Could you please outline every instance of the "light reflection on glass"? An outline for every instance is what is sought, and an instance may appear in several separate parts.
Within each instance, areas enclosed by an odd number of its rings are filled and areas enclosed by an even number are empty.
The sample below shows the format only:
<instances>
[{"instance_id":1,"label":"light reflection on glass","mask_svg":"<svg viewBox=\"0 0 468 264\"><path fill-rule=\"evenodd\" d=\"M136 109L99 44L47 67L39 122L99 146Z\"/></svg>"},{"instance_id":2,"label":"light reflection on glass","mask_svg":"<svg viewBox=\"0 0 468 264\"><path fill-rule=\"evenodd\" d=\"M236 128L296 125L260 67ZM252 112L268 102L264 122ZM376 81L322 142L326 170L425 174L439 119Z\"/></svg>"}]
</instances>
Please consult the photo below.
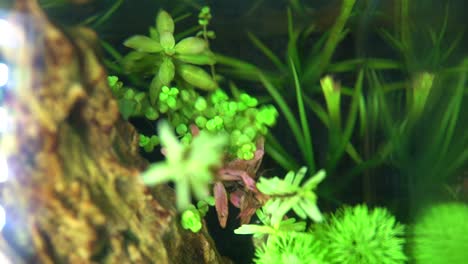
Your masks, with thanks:
<instances>
[{"instance_id":1,"label":"light reflection on glass","mask_svg":"<svg viewBox=\"0 0 468 264\"><path fill-rule=\"evenodd\" d=\"M9 75L9 69L7 65L3 63L0 63L0 88L8 83Z\"/></svg>"},{"instance_id":2,"label":"light reflection on glass","mask_svg":"<svg viewBox=\"0 0 468 264\"><path fill-rule=\"evenodd\" d=\"M9 172L8 165L5 157L0 153L0 183L5 182L8 180L8 176Z\"/></svg>"},{"instance_id":3,"label":"light reflection on glass","mask_svg":"<svg viewBox=\"0 0 468 264\"><path fill-rule=\"evenodd\" d=\"M3 135L12 131L13 127L13 122L11 114L10 114L6 108L0 106L0 134Z\"/></svg>"},{"instance_id":4,"label":"light reflection on glass","mask_svg":"<svg viewBox=\"0 0 468 264\"><path fill-rule=\"evenodd\" d=\"M20 37L16 28L10 23L6 20L0 18L0 52L5 53L12 52L11 48L16 49L20 42ZM8 132L11 124L11 120L7 110L0 106L0 132L2 137ZM8 65L4 63L0 63L0 88L8 84L10 80L9 79L11 69L9 69ZM7 181L9 172L6 157L0 152L0 183ZM2 230L5 224L6 220L6 212L3 206L0 205L0 231ZM3 252L0 251L0 264L12 264L12 263Z\"/></svg>"},{"instance_id":5,"label":"light reflection on glass","mask_svg":"<svg viewBox=\"0 0 468 264\"><path fill-rule=\"evenodd\" d=\"M0 204L0 231L2 230L5 225L6 219L6 213L4 208ZM2 262L0 261L0 263L4 263Z\"/></svg>"},{"instance_id":6,"label":"light reflection on glass","mask_svg":"<svg viewBox=\"0 0 468 264\"><path fill-rule=\"evenodd\" d=\"M0 46L11 47L13 47L17 45L17 39L15 39L15 30L13 26L6 20L4 19L0 19Z\"/></svg>"},{"instance_id":7,"label":"light reflection on glass","mask_svg":"<svg viewBox=\"0 0 468 264\"><path fill-rule=\"evenodd\" d=\"M3 264L12 264L12 263L1 251L0 253L0 263Z\"/></svg>"}]
</instances>

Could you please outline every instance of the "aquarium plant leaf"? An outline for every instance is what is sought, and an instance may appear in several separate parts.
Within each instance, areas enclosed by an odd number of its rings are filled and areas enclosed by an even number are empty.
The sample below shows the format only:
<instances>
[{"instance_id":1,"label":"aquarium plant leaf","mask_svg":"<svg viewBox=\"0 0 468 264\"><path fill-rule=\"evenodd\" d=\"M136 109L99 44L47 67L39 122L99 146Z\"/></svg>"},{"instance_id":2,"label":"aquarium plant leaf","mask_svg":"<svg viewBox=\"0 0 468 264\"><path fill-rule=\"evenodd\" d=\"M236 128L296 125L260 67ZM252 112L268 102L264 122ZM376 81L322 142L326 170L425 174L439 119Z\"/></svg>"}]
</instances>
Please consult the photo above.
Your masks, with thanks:
<instances>
[{"instance_id":1,"label":"aquarium plant leaf","mask_svg":"<svg viewBox=\"0 0 468 264\"><path fill-rule=\"evenodd\" d=\"M352 98L351 105L349 109L343 133L339 139L339 143L336 149L332 155L330 159L328 169L335 169L340 159L347 148L351 151L350 155L356 156L357 153L352 151L355 149L349 149L350 145L350 140L353 133L355 129L355 124L357 119L359 108L359 101L362 95L363 79L364 73L361 69L358 74L353 93Z\"/></svg>"},{"instance_id":2,"label":"aquarium plant leaf","mask_svg":"<svg viewBox=\"0 0 468 264\"><path fill-rule=\"evenodd\" d=\"M159 162L151 165L141 176L145 184L150 185L155 185L170 181L174 182L176 190L177 208L181 211L186 210L191 203L190 195L191 189L198 201L205 198L209 195L209 188L213 182L213 168L221 166L223 149L227 141L225 135L211 135L207 132L201 131L199 135L194 138L190 146L184 145L176 138L167 122L162 122L159 126L159 137L166 157L165 161Z\"/></svg>"},{"instance_id":3,"label":"aquarium plant leaf","mask_svg":"<svg viewBox=\"0 0 468 264\"><path fill-rule=\"evenodd\" d=\"M198 54L206 50L207 46L207 44L203 39L195 37L187 37L178 42L175 46L175 52L177 53L186 55L191 54Z\"/></svg>"},{"instance_id":4,"label":"aquarium plant leaf","mask_svg":"<svg viewBox=\"0 0 468 264\"><path fill-rule=\"evenodd\" d=\"M264 206L265 212L271 216L271 224L273 227L278 226L288 211L294 208L300 208L297 210L300 217L306 215L316 222L320 222L323 219L316 204L317 200L317 197L314 191L317 186L325 177L325 172L321 170L309 179L301 186L299 186L306 173L307 169L303 166L297 173L289 172L288 173L283 180L277 177L269 178L260 177L257 186L258 190L271 197Z\"/></svg>"},{"instance_id":5,"label":"aquarium plant leaf","mask_svg":"<svg viewBox=\"0 0 468 264\"><path fill-rule=\"evenodd\" d=\"M259 72L258 77L264 86L278 105L280 109L283 113L289 125L298 144L298 145L303 146L305 145L304 140L304 136L301 131L300 126L297 120L291 110L287 102L280 93L278 89L264 74ZM304 148L300 148L303 155L306 156L306 151Z\"/></svg>"},{"instance_id":6,"label":"aquarium plant leaf","mask_svg":"<svg viewBox=\"0 0 468 264\"><path fill-rule=\"evenodd\" d=\"M325 70L328 67L333 54L337 46L346 34L345 26L347 21L350 16L355 4L356 0L344 0L341 5L340 13L330 31L327 38L322 50L320 54L320 58L316 67L309 67L310 72L304 72L303 79L308 81L317 79Z\"/></svg>"},{"instance_id":7,"label":"aquarium plant leaf","mask_svg":"<svg viewBox=\"0 0 468 264\"><path fill-rule=\"evenodd\" d=\"M183 54L175 53L174 57L183 62L198 65L213 65L216 63L216 59L214 54L212 52L208 51L204 51L204 52L197 54Z\"/></svg>"},{"instance_id":8,"label":"aquarium plant leaf","mask_svg":"<svg viewBox=\"0 0 468 264\"><path fill-rule=\"evenodd\" d=\"M286 151L279 143L277 139L270 133L268 134L267 134L265 138L267 143L265 147L265 151L269 154L269 156L277 162L280 166L289 171L290 170L296 170L300 167L298 163L292 158L290 156Z\"/></svg>"},{"instance_id":9,"label":"aquarium plant leaf","mask_svg":"<svg viewBox=\"0 0 468 264\"><path fill-rule=\"evenodd\" d=\"M234 230L234 233L239 234L251 234L257 237L266 234L270 235L274 235L279 234L283 232L302 232L306 230L306 222L302 221L297 222L296 218L289 218L281 221L276 227L271 224L271 219L268 212L268 208L262 207L256 211L257 216L263 225L249 224L244 224L238 228Z\"/></svg>"},{"instance_id":10,"label":"aquarium plant leaf","mask_svg":"<svg viewBox=\"0 0 468 264\"><path fill-rule=\"evenodd\" d=\"M170 14L163 10L160 10L156 18L156 24L157 30L159 33L160 34L164 32L168 32L172 34L174 33L174 31L175 27L174 22Z\"/></svg>"},{"instance_id":11,"label":"aquarium plant leaf","mask_svg":"<svg viewBox=\"0 0 468 264\"><path fill-rule=\"evenodd\" d=\"M117 0L113 2L112 6L102 14L97 14L84 21L82 24L85 25L92 23L91 26L93 28L97 28L109 19L122 5L124 1L125 0Z\"/></svg>"},{"instance_id":12,"label":"aquarium plant leaf","mask_svg":"<svg viewBox=\"0 0 468 264\"><path fill-rule=\"evenodd\" d=\"M267 47L264 43L251 32L247 32L247 35L252 42L269 60L276 66L279 71L284 71L286 67L285 66L281 61L274 53L271 49Z\"/></svg>"},{"instance_id":13,"label":"aquarium plant leaf","mask_svg":"<svg viewBox=\"0 0 468 264\"><path fill-rule=\"evenodd\" d=\"M195 206L192 205L182 213L181 218L181 224L183 228L191 231L194 233L196 233L201 230L203 223L202 225L202 220L201 216L199 212L195 207Z\"/></svg>"},{"instance_id":14,"label":"aquarium plant leaf","mask_svg":"<svg viewBox=\"0 0 468 264\"><path fill-rule=\"evenodd\" d=\"M290 64L290 66L294 66L293 73L292 71L293 77L298 72L302 72L301 65L301 63L297 46L297 40L300 34L300 31L294 29L293 18L293 16L290 8L287 9L288 27L288 35L287 52L288 64Z\"/></svg>"},{"instance_id":15,"label":"aquarium plant leaf","mask_svg":"<svg viewBox=\"0 0 468 264\"><path fill-rule=\"evenodd\" d=\"M214 68L212 67L217 60L209 48L207 39L196 37L187 37L176 43L174 32L175 25L171 16L166 11L162 10L158 14L156 20L156 27L151 27L149 37L141 35L136 35L131 37L124 42L125 46L136 50L136 52L131 52L122 59L123 68L128 72L137 73L144 76L153 75L150 87L157 95L163 85L169 86L174 80L184 84L188 83L197 88L207 91L212 91L219 87L214 79ZM193 65L209 65L211 69L211 75L205 72L202 68ZM155 96L149 96L153 105Z\"/></svg>"},{"instance_id":16,"label":"aquarium plant leaf","mask_svg":"<svg viewBox=\"0 0 468 264\"><path fill-rule=\"evenodd\" d=\"M355 59L346 60L334 63L329 65L330 66L326 69L330 72L351 72L355 71L359 67L366 67L370 69L381 70L395 70L403 68L403 64L399 61L389 59L377 58L359 58Z\"/></svg>"},{"instance_id":17,"label":"aquarium plant leaf","mask_svg":"<svg viewBox=\"0 0 468 264\"><path fill-rule=\"evenodd\" d=\"M163 49L162 45L159 42L152 39L146 36L140 35L135 35L126 40L124 43L125 46L136 50L141 52L156 53L161 52Z\"/></svg>"},{"instance_id":18,"label":"aquarium plant leaf","mask_svg":"<svg viewBox=\"0 0 468 264\"><path fill-rule=\"evenodd\" d=\"M216 82L212 79L210 75L200 68L192 65L186 64L181 64L177 70L179 75L186 81L190 84L203 90L208 91L212 91L219 87Z\"/></svg>"},{"instance_id":19,"label":"aquarium plant leaf","mask_svg":"<svg viewBox=\"0 0 468 264\"><path fill-rule=\"evenodd\" d=\"M226 190L222 182L216 182L214 185L213 189L213 193L215 197L215 206L218 218L219 223L221 227L225 227L227 222L228 214L228 199Z\"/></svg>"},{"instance_id":20,"label":"aquarium plant leaf","mask_svg":"<svg viewBox=\"0 0 468 264\"><path fill-rule=\"evenodd\" d=\"M292 58L289 56L289 63L294 80L295 89L299 115L305 145L301 147L305 149L304 153L306 154L305 159L310 170L315 172L315 165L313 149L312 138L311 132L309 127L309 123L308 121L303 99L303 90L300 83L298 74L296 70L295 64Z\"/></svg>"}]
</instances>

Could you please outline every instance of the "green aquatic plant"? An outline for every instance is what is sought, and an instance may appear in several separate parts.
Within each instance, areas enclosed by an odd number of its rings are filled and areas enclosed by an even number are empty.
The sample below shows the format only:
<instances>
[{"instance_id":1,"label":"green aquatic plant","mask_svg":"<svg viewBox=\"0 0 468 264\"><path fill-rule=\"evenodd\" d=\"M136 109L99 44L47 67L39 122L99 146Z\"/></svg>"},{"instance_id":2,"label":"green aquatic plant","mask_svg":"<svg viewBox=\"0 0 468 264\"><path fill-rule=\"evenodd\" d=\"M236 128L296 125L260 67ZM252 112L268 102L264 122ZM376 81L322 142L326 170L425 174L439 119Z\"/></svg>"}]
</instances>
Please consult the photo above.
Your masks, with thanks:
<instances>
[{"instance_id":1,"label":"green aquatic plant","mask_svg":"<svg viewBox=\"0 0 468 264\"><path fill-rule=\"evenodd\" d=\"M199 212L195 206L191 205L190 204L189 208L182 212L181 217L181 224L183 228L191 231L194 233L196 233L201 230L202 226L202 218Z\"/></svg>"},{"instance_id":2,"label":"green aquatic plant","mask_svg":"<svg viewBox=\"0 0 468 264\"><path fill-rule=\"evenodd\" d=\"M282 220L276 225L271 225L271 214L272 216L271 208L267 206L263 206L263 207L257 210L256 214L262 224L263 225L253 224L244 224L238 228L234 230L234 233L239 234L252 234L256 238L260 238L266 235L278 235L282 233L293 232L302 232L306 230L306 222L302 221L297 222L295 218L290 218Z\"/></svg>"},{"instance_id":3,"label":"green aquatic plant","mask_svg":"<svg viewBox=\"0 0 468 264\"><path fill-rule=\"evenodd\" d=\"M321 242L325 250L327 250L326 259L329 263L344 264L372 264L376 263L389 264L394 264L405 263L406 257L403 251L404 237L404 227L396 221L395 217L388 212L385 208L375 208L370 211L366 205L359 205L354 207L345 207L339 210L334 214L326 218L324 222L313 225L311 231L316 238Z\"/></svg>"},{"instance_id":4,"label":"green aquatic plant","mask_svg":"<svg viewBox=\"0 0 468 264\"><path fill-rule=\"evenodd\" d=\"M259 209L256 212L258 218L262 225L254 224L244 224L235 230L234 233L239 234L253 234L255 241L262 241L266 238L266 243L260 242L257 248L256 254L258 258L256 263L266 263L277 258L278 263L321 263L322 255L323 251L318 251L315 244L310 234L305 234L306 226L306 221L298 221L294 218L287 218L286 215L291 209L302 219L310 219L316 221L322 221L322 216L317 205L317 197L314 191L317 186L325 177L325 173L323 169L310 178L301 186L301 183L306 173L307 169L303 167L297 172L290 171L283 179L275 177L269 179L261 177L259 181L256 185L259 191L268 197L268 201ZM296 257L299 257L307 262L296 262ZM299 253L302 249L303 253Z\"/></svg>"},{"instance_id":5,"label":"green aquatic plant","mask_svg":"<svg viewBox=\"0 0 468 264\"><path fill-rule=\"evenodd\" d=\"M174 35L175 26L174 21L167 11L161 10L156 17L156 26L150 28L149 36L139 35L134 35L125 41L124 45L135 50L124 57L123 62L124 67L128 72L137 73L145 75L149 74L154 76L150 85L150 89L157 93L164 86L169 86L176 76L180 77L180 81L206 91L212 91L218 88L216 81L205 71L201 68L194 65L212 65L216 62L214 56L209 49L207 40L199 37L187 37L176 43Z\"/></svg>"},{"instance_id":6,"label":"green aquatic plant","mask_svg":"<svg viewBox=\"0 0 468 264\"><path fill-rule=\"evenodd\" d=\"M287 173L284 179L281 179L277 177L269 178L261 177L257 185L258 190L264 194L270 196L269 200L265 205L268 214L271 214L271 225L276 226L280 224L284 216L292 209L300 218L304 219L309 218L317 222L322 221L322 215L317 205L317 196L314 191L319 183L324 179L326 175L325 171L321 170L311 177L300 186L303 179L307 172L307 168L303 167L296 173L292 171Z\"/></svg>"},{"instance_id":7,"label":"green aquatic plant","mask_svg":"<svg viewBox=\"0 0 468 264\"><path fill-rule=\"evenodd\" d=\"M304 163L312 172L318 167L314 152L313 135L309 127L311 114L315 113L328 128L330 122L328 114L318 101L312 98L312 93L320 89L318 85L321 76L327 73L328 69L331 65L331 59L338 45L350 31L346 27L346 23L351 16L356 0L344 0L340 6L339 13L334 25L328 33L319 38L312 47L307 46L307 51L301 52L302 42L307 43L312 37L312 33L317 30L316 25L311 24L302 28L293 18L297 17L289 8L287 12L287 26L288 40L284 59L275 54L275 51L254 34L249 31L248 36L256 48L260 50L276 69L273 73L270 69L263 69L244 61L217 54L217 60L219 71L225 72L239 79L261 82L272 100L276 103L287 122L296 142ZM297 170L300 166L296 160L291 158L287 151L273 134L267 137L267 153L281 166L287 170ZM337 157L341 156L341 149L344 149L357 164L362 161L360 156L351 144L346 136L339 135L339 144L333 144L338 147L329 151L334 153L326 167L321 165L330 172L336 164ZM297 1L291 1L290 5L295 10L305 10L308 8ZM353 118L357 114L354 106L349 112L351 117L347 121L350 125L354 123ZM357 105L360 94L358 92L353 101ZM297 105L297 110L290 106ZM345 93L353 95L353 91ZM356 84L356 90L361 87ZM336 141L336 136L332 139ZM341 147L343 143L345 147Z\"/></svg>"},{"instance_id":8,"label":"green aquatic plant","mask_svg":"<svg viewBox=\"0 0 468 264\"><path fill-rule=\"evenodd\" d=\"M210 187L213 182L213 169L221 166L223 150L227 141L226 137L223 134L213 135L203 130L189 145L185 145L178 141L167 122L162 122L159 126L159 136L166 158L166 160L151 165L141 176L144 183L150 186L163 183L170 181L174 182L176 193L176 204L179 211L185 210L189 208L191 203L191 189L197 200L202 200L208 196Z\"/></svg>"},{"instance_id":9,"label":"green aquatic plant","mask_svg":"<svg viewBox=\"0 0 468 264\"><path fill-rule=\"evenodd\" d=\"M288 232L280 235L270 237L264 245L256 249L255 254L254 263L259 264L288 264L292 263L297 264L326 264L325 258L326 252L318 241L310 233Z\"/></svg>"},{"instance_id":10,"label":"green aquatic plant","mask_svg":"<svg viewBox=\"0 0 468 264\"><path fill-rule=\"evenodd\" d=\"M114 96L117 98L118 102L119 110L122 115L124 119L137 116L143 116L150 120L155 120L159 118L160 114L155 107L151 104L150 100L150 96L155 97L157 95L145 92L144 92L134 88L124 86L117 76L108 76L108 82Z\"/></svg>"},{"instance_id":11,"label":"green aquatic plant","mask_svg":"<svg viewBox=\"0 0 468 264\"><path fill-rule=\"evenodd\" d=\"M191 204L186 210L182 212L181 217L181 226L185 229L189 230L195 233L201 230L203 225L202 220L208 211L210 206L214 206L215 200L213 196L209 196L204 199L197 202L197 207Z\"/></svg>"},{"instance_id":12,"label":"green aquatic plant","mask_svg":"<svg viewBox=\"0 0 468 264\"><path fill-rule=\"evenodd\" d=\"M411 235L410 244L411 256L415 264L423 264L427 263L436 264L448 263L455 264L464 264L468 259L468 253L467 249L468 241L468 205L460 203L447 203L443 204L434 205L426 209L420 217L418 217L414 225L411 229Z\"/></svg>"},{"instance_id":13,"label":"green aquatic plant","mask_svg":"<svg viewBox=\"0 0 468 264\"><path fill-rule=\"evenodd\" d=\"M246 160L252 159L256 150L256 143L259 137L266 135L271 127L276 123L278 113L275 107L271 105L258 106L258 100L246 93L241 92L237 98L231 98L223 91L218 89L205 97L194 90L186 90L175 87L163 86L159 94L141 92L135 89L123 86L116 76L109 76L108 81L112 91L118 100L120 111L125 118L144 115L148 120L155 120L164 114L172 126L176 128L177 135L181 137L181 141L186 145L191 142L195 132L206 130L212 133L226 133L229 137L228 152L234 157ZM140 144L147 152L151 152L159 142L154 135L140 135Z\"/></svg>"}]
</instances>

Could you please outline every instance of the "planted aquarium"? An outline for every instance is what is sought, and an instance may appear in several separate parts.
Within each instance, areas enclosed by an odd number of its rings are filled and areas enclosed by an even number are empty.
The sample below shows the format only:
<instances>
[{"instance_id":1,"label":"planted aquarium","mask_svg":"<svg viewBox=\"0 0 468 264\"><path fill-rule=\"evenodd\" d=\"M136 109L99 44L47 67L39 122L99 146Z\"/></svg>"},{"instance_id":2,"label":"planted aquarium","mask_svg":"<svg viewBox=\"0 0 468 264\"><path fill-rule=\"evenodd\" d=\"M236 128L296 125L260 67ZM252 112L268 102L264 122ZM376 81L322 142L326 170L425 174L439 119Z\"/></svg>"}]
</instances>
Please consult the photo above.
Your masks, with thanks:
<instances>
[{"instance_id":1,"label":"planted aquarium","mask_svg":"<svg viewBox=\"0 0 468 264\"><path fill-rule=\"evenodd\" d=\"M468 43L465 0L399 0L237 0L1 0L0 13L0 263L82 263L339 264L468 264Z\"/></svg>"}]
</instances>

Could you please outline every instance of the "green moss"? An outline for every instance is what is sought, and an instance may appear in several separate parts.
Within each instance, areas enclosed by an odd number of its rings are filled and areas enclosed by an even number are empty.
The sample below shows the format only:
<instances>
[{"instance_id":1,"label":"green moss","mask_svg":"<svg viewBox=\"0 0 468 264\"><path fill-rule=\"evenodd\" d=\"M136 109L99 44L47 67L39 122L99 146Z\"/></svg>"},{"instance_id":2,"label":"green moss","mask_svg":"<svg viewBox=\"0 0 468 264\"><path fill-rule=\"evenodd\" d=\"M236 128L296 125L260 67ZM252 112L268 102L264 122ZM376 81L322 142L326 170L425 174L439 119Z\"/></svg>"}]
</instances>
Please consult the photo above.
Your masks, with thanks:
<instances>
[{"instance_id":1,"label":"green moss","mask_svg":"<svg viewBox=\"0 0 468 264\"><path fill-rule=\"evenodd\" d=\"M257 264L288 264L292 263L297 264L317 264L328 263L324 261L325 252L311 234L294 232L287 232L280 235L271 236L265 245L257 249L255 253L256 258L253 260Z\"/></svg>"},{"instance_id":2,"label":"green moss","mask_svg":"<svg viewBox=\"0 0 468 264\"><path fill-rule=\"evenodd\" d=\"M411 243L411 250L414 263L419 263L423 264L427 263L436 264L442 263L459 264L467 263L468 259L468 205L460 203L447 203L433 206L427 209L417 220L411 231L412 236Z\"/></svg>"},{"instance_id":3,"label":"green moss","mask_svg":"<svg viewBox=\"0 0 468 264\"><path fill-rule=\"evenodd\" d=\"M407 258L403 252L404 237L403 239L404 229L386 209L382 208L376 208L369 210L366 205L359 205L355 207L345 207L329 217L322 223L313 226L313 233L322 244L324 249L328 251L326 257L329 263L344 264L394 264L405 263Z\"/></svg>"}]
</instances>

